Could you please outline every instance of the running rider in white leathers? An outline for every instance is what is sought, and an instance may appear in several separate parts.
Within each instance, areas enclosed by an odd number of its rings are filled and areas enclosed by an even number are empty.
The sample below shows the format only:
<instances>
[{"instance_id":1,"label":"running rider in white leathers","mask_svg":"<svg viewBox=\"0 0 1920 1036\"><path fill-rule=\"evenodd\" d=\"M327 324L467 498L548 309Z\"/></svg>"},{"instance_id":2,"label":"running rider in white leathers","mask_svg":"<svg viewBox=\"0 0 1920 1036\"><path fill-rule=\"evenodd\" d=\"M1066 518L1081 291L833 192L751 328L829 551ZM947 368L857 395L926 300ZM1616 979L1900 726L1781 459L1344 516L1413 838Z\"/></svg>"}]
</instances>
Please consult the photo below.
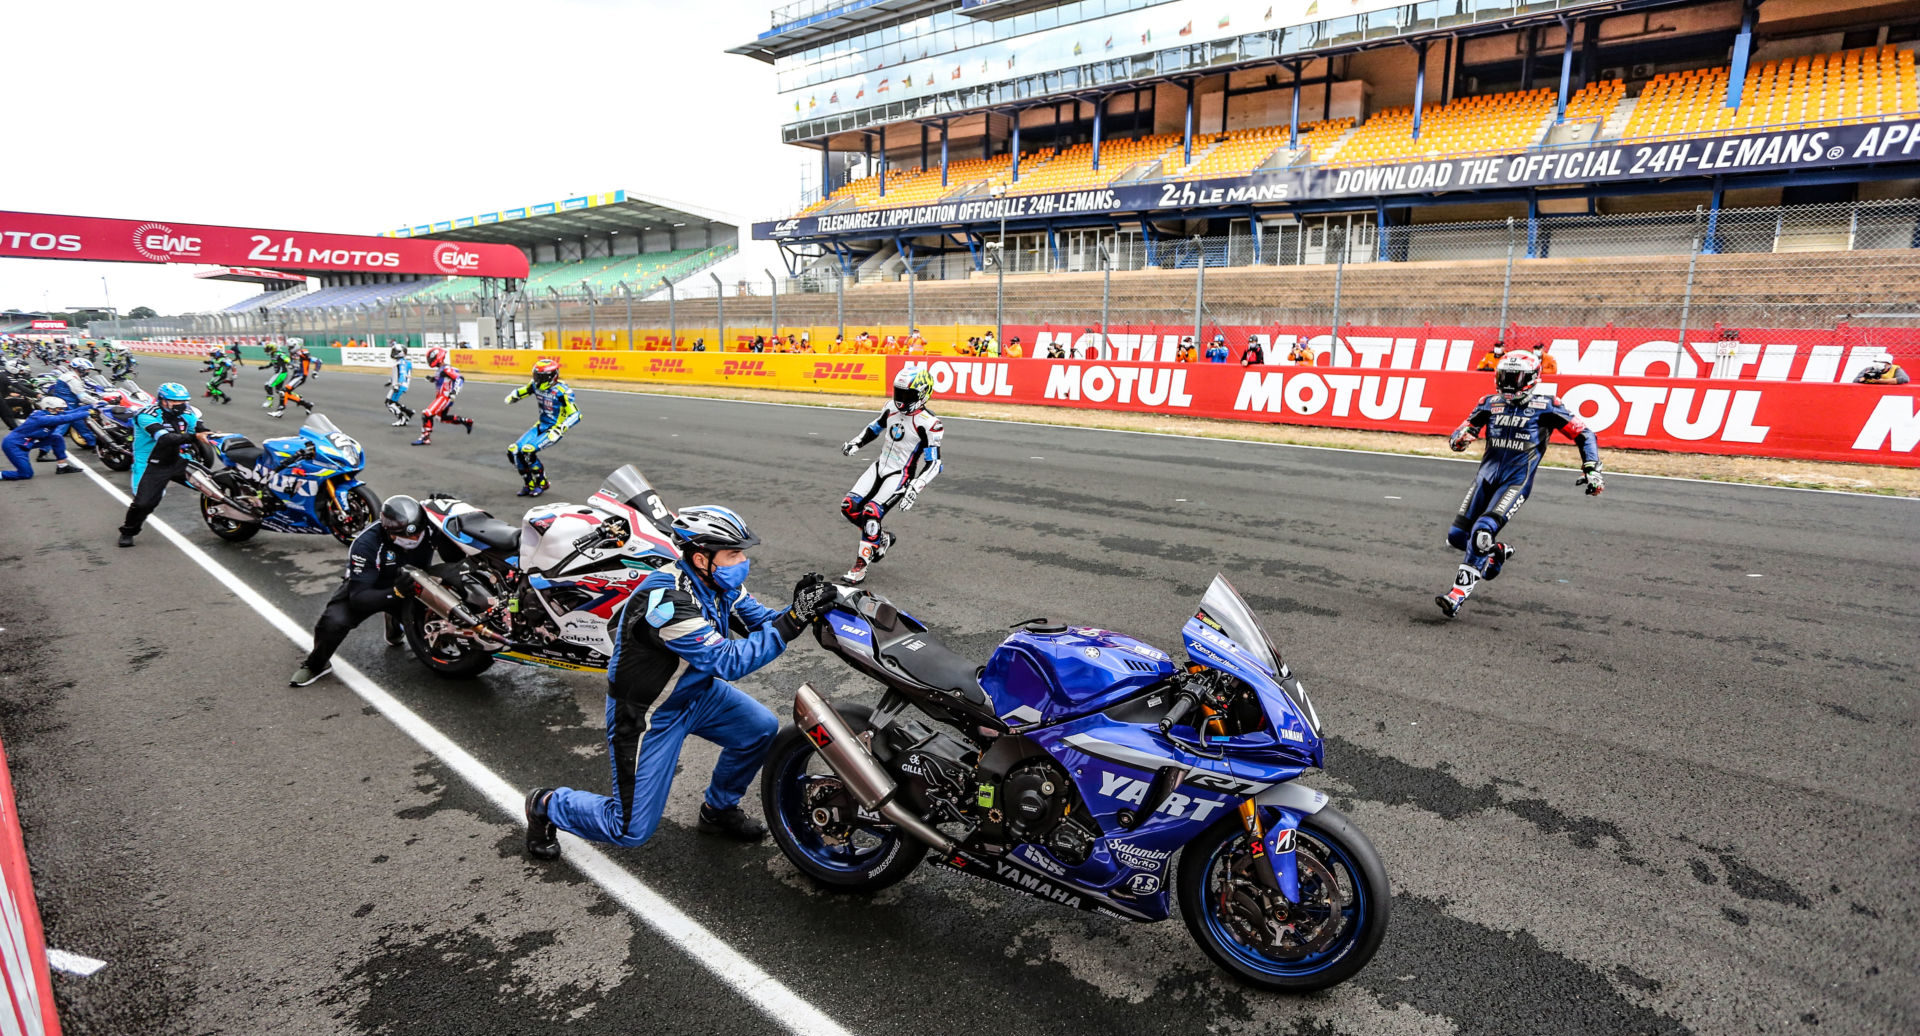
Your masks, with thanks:
<instances>
[{"instance_id":1,"label":"running rider in white leathers","mask_svg":"<svg viewBox=\"0 0 1920 1036\"><path fill-rule=\"evenodd\" d=\"M932 380L923 368L909 368L895 378L892 401L862 433L841 447L847 457L878 437L882 443L880 456L861 476L843 501L842 514L861 529L862 539L856 561L845 577L847 584L863 582L868 567L882 559L895 539L892 533L882 533L881 524L886 514L895 508L909 510L942 468L941 451L943 424L926 406L933 393Z\"/></svg>"}]
</instances>

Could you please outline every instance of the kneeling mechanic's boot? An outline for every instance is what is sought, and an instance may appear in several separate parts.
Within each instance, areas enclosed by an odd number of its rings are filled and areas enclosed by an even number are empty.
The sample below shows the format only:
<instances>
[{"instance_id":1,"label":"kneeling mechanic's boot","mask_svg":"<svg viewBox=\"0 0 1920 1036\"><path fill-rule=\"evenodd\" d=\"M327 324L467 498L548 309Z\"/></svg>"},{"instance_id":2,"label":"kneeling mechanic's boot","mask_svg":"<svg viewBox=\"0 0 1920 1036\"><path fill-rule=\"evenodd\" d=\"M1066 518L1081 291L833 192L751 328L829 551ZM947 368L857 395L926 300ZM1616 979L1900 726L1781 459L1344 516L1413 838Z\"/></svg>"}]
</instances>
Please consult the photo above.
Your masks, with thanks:
<instances>
[{"instance_id":1,"label":"kneeling mechanic's boot","mask_svg":"<svg viewBox=\"0 0 1920 1036\"><path fill-rule=\"evenodd\" d=\"M557 829L548 817L546 810L547 804L554 790L550 788L536 788L529 792L525 805L527 824L525 846L527 854L538 859L547 860L557 859L561 854L561 847L557 839Z\"/></svg>"},{"instance_id":2,"label":"kneeling mechanic's boot","mask_svg":"<svg viewBox=\"0 0 1920 1036\"><path fill-rule=\"evenodd\" d=\"M725 810L717 810L703 802L700 810L698 827L702 832L719 835L743 842L758 842L765 836L767 829L763 823L747 814L736 805Z\"/></svg>"}]
</instances>

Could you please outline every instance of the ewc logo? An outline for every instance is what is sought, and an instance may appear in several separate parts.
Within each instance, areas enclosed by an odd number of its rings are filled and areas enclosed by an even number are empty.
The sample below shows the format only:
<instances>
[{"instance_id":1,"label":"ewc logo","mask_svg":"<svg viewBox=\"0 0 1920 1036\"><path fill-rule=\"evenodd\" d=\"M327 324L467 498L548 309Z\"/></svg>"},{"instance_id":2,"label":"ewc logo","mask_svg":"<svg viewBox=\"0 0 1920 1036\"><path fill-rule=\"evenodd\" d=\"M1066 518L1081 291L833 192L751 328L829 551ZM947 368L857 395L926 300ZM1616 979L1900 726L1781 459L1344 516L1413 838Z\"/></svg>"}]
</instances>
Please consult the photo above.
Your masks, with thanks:
<instances>
[{"instance_id":1,"label":"ewc logo","mask_svg":"<svg viewBox=\"0 0 1920 1036\"><path fill-rule=\"evenodd\" d=\"M176 235L171 227L156 223L145 223L135 228L132 237L133 248L143 257L154 262L170 262L181 257L198 257L201 251L201 239L196 237Z\"/></svg>"},{"instance_id":2,"label":"ewc logo","mask_svg":"<svg viewBox=\"0 0 1920 1036\"><path fill-rule=\"evenodd\" d=\"M458 243L444 242L435 247L432 254L433 263L443 272L456 275L465 273L475 268L480 264L481 258L477 253L465 250Z\"/></svg>"}]
</instances>

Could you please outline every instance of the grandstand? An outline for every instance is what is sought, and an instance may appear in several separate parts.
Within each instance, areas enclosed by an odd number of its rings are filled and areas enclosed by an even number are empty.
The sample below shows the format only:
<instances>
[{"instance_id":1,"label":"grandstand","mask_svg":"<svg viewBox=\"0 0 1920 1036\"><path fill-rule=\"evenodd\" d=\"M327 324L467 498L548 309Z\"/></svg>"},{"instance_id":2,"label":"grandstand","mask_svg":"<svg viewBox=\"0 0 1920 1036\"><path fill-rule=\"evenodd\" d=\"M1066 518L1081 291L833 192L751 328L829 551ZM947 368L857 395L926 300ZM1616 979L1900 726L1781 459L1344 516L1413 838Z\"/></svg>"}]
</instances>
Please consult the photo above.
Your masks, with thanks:
<instances>
[{"instance_id":1,"label":"grandstand","mask_svg":"<svg viewBox=\"0 0 1920 1036\"><path fill-rule=\"evenodd\" d=\"M1331 262L1340 249L1261 248L1260 237L1311 223L1384 244L1395 227L1473 219L1524 219L1529 258L1559 215L1675 210L1884 200L1920 196L1920 148L1879 148L1876 141L1920 139L1920 86L1914 78L1920 7L1872 0L1555 0L1542 4L1457 0L1407 5L1361 0L1333 7L1189 0L977 5L945 0L858 0L776 22L734 53L773 63L788 120L783 139L820 152L820 189L789 216L754 225L754 237L780 242L792 268L854 276L966 277L988 272L991 255L1007 254L1011 269L1077 269L1063 242L1089 235L1117 254L1133 239L1248 236L1256 262Z\"/></svg>"}]
</instances>

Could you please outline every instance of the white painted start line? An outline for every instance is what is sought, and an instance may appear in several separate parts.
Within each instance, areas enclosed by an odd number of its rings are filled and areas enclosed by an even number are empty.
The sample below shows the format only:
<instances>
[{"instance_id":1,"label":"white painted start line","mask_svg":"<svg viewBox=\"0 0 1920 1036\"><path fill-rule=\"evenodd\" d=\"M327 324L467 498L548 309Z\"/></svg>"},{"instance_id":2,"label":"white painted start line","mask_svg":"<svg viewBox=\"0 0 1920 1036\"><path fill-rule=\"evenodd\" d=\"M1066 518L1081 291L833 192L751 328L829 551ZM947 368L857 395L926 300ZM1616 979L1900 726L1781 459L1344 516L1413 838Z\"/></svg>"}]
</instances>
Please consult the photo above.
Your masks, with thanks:
<instances>
[{"instance_id":1,"label":"white painted start line","mask_svg":"<svg viewBox=\"0 0 1920 1036\"><path fill-rule=\"evenodd\" d=\"M588 878L650 928L668 940L789 1032L827 1036L852 1036L843 1027L719 938L591 844L564 833L565 863ZM515 823L524 823L524 795L353 666L337 657L333 662L333 676L457 774ZM150 517L144 528L155 530L302 650L312 650L311 632L273 605L249 585L163 521ZM123 507L130 505L130 498L91 467L78 464L91 480Z\"/></svg>"},{"instance_id":2,"label":"white painted start line","mask_svg":"<svg viewBox=\"0 0 1920 1036\"><path fill-rule=\"evenodd\" d=\"M48 947L46 953L49 967L55 970L81 977L88 977L105 967L107 962L67 951Z\"/></svg>"}]
</instances>

